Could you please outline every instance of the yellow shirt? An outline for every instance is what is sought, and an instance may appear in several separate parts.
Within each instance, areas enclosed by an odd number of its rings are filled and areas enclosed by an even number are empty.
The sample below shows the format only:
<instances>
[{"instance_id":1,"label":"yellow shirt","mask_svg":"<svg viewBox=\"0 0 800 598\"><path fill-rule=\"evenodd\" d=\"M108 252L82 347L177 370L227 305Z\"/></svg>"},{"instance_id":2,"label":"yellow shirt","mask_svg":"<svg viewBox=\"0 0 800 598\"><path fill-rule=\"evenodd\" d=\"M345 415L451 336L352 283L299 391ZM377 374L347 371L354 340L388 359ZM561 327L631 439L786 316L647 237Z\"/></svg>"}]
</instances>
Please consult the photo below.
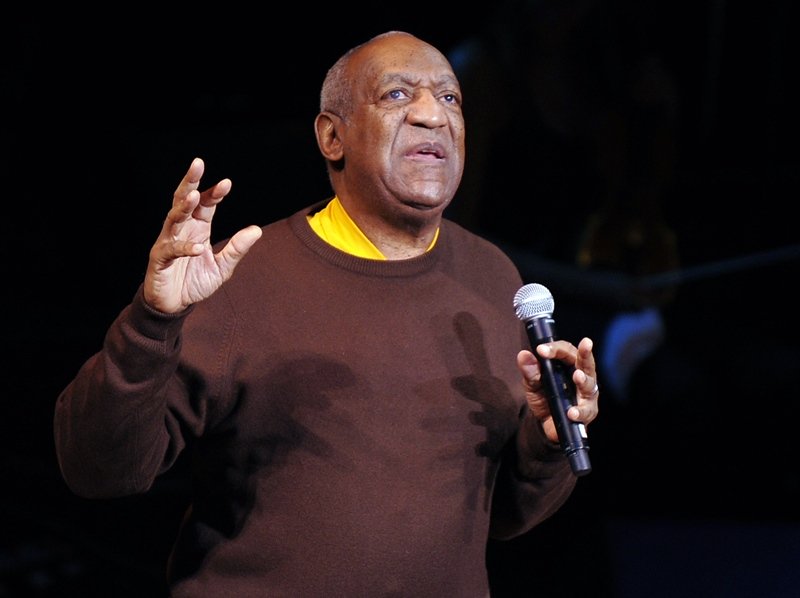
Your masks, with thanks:
<instances>
[{"instance_id":1,"label":"yellow shirt","mask_svg":"<svg viewBox=\"0 0 800 598\"><path fill-rule=\"evenodd\" d=\"M370 259L386 260L386 258L364 234L352 220L342 206L337 195L323 209L308 217L309 223L318 236L336 248L355 256ZM438 237L439 229L427 250L429 250L434 246Z\"/></svg>"}]
</instances>

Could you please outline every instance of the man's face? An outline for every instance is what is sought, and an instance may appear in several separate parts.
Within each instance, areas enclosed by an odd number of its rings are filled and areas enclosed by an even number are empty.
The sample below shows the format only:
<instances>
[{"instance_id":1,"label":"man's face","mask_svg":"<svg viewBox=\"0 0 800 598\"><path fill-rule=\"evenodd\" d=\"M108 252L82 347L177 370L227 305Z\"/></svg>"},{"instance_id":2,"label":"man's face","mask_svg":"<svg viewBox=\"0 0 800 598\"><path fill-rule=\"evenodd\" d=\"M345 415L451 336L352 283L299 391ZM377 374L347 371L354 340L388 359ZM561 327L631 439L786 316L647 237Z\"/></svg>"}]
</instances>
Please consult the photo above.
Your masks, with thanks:
<instances>
[{"instance_id":1,"label":"man's face","mask_svg":"<svg viewBox=\"0 0 800 598\"><path fill-rule=\"evenodd\" d=\"M352 64L350 73L354 82L354 112L346 118L342 133L347 190L363 202L375 202L370 206L387 216L415 221L440 215L455 194L463 173L465 128L461 106L461 91L457 80L446 58L433 47L411 36L398 35L373 42L359 52Z\"/></svg>"}]
</instances>

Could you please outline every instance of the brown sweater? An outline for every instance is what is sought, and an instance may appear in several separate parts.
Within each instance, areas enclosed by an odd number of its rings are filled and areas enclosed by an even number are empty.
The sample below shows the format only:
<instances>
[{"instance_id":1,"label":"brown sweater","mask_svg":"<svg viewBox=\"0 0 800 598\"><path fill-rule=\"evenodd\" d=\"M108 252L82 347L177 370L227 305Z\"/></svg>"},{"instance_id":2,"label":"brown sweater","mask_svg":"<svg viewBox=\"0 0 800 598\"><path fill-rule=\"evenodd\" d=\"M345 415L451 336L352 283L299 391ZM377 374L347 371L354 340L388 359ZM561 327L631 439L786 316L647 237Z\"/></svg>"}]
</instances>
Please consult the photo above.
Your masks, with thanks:
<instances>
[{"instance_id":1,"label":"brown sweater","mask_svg":"<svg viewBox=\"0 0 800 598\"><path fill-rule=\"evenodd\" d=\"M65 480L74 492L84 497L113 497L145 492L185 448L192 451L193 500L174 549L169 578L174 596L408 597L488 596L485 552L487 537L505 538L520 534L552 514L568 497L576 481L557 446L547 441L525 407L515 355L527 342L523 324L515 317L512 301L522 282L514 265L497 248L450 221L443 222L437 245L424 256L402 261L379 261L356 258L327 245L310 229L305 216L319 204L270 225L231 278L216 294L179 315L165 315L148 308L139 292L110 327L101 351L89 359L57 400L54 425L57 454Z\"/></svg>"}]
</instances>

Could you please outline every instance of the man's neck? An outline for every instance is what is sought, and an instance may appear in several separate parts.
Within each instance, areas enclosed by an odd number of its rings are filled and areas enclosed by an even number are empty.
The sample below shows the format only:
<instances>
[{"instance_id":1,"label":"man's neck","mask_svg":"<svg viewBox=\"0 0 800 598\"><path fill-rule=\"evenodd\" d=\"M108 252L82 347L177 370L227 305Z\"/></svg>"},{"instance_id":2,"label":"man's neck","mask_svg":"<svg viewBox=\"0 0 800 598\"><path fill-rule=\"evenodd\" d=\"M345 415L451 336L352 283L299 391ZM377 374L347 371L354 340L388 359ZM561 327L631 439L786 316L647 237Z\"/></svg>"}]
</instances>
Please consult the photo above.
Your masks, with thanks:
<instances>
[{"instance_id":1,"label":"man's neck","mask_svg":"<svg viewBox=\"0 0 800 598\"><path fill-rule=\"evenodd\" d=\"M377 225L368 218L366 222L358 223L361 230L388 260L395 260L412 258L423 254L430 249L436 237L438 226L438 221L425 227L409 229L397 228L390 228L382 221Z\"/></svg>"},{"instance_id":2,"label":"man's neck","mask_svg":"<svg viewBox=\"0 0 800 598\"><path fill-rule=\"evenodd\" d=\"M387 260L396 260L412 258L421 255L430 249L436 238L441 220L440 214L425 220L391 223L380 215L371 212L361 211L345 206L349 216L362 232Z\"/></svg>"}]
</instances>

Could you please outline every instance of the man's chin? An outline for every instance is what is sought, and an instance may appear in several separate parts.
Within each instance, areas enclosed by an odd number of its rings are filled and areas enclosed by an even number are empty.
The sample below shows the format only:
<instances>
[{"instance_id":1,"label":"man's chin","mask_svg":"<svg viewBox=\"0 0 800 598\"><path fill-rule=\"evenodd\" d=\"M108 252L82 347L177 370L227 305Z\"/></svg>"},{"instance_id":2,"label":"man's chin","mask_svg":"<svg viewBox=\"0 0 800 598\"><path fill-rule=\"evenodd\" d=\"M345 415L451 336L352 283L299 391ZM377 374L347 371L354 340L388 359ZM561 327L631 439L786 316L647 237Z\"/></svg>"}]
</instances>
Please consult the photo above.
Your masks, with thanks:
<instances>
[{"instance_id":1,"label":"man's chin","mask_svg":"<svg viewBox=\"0 0 800 598\"><path fill-rule=\"evenodd\" d=\"M421 211L442 211L450 202L454 194L450 189L443 188L440 184L435 185L426 185L424 188L411 190L403 197L403 203L412 208Z\"/></svg>"},{"instance_id":2,"label":"man's chin","mask_svg":"<svg viewBox=\"0 0 800 598\"><path fill-rule=\"evenodd\" d=\"M434 198L416 196L412 198L407 198L402 202L408 209L410 214L415 214L422 218L427 219L433 217L439 217L450 203L450 199L438 197Z\"/></svg>"}]
</instances>

